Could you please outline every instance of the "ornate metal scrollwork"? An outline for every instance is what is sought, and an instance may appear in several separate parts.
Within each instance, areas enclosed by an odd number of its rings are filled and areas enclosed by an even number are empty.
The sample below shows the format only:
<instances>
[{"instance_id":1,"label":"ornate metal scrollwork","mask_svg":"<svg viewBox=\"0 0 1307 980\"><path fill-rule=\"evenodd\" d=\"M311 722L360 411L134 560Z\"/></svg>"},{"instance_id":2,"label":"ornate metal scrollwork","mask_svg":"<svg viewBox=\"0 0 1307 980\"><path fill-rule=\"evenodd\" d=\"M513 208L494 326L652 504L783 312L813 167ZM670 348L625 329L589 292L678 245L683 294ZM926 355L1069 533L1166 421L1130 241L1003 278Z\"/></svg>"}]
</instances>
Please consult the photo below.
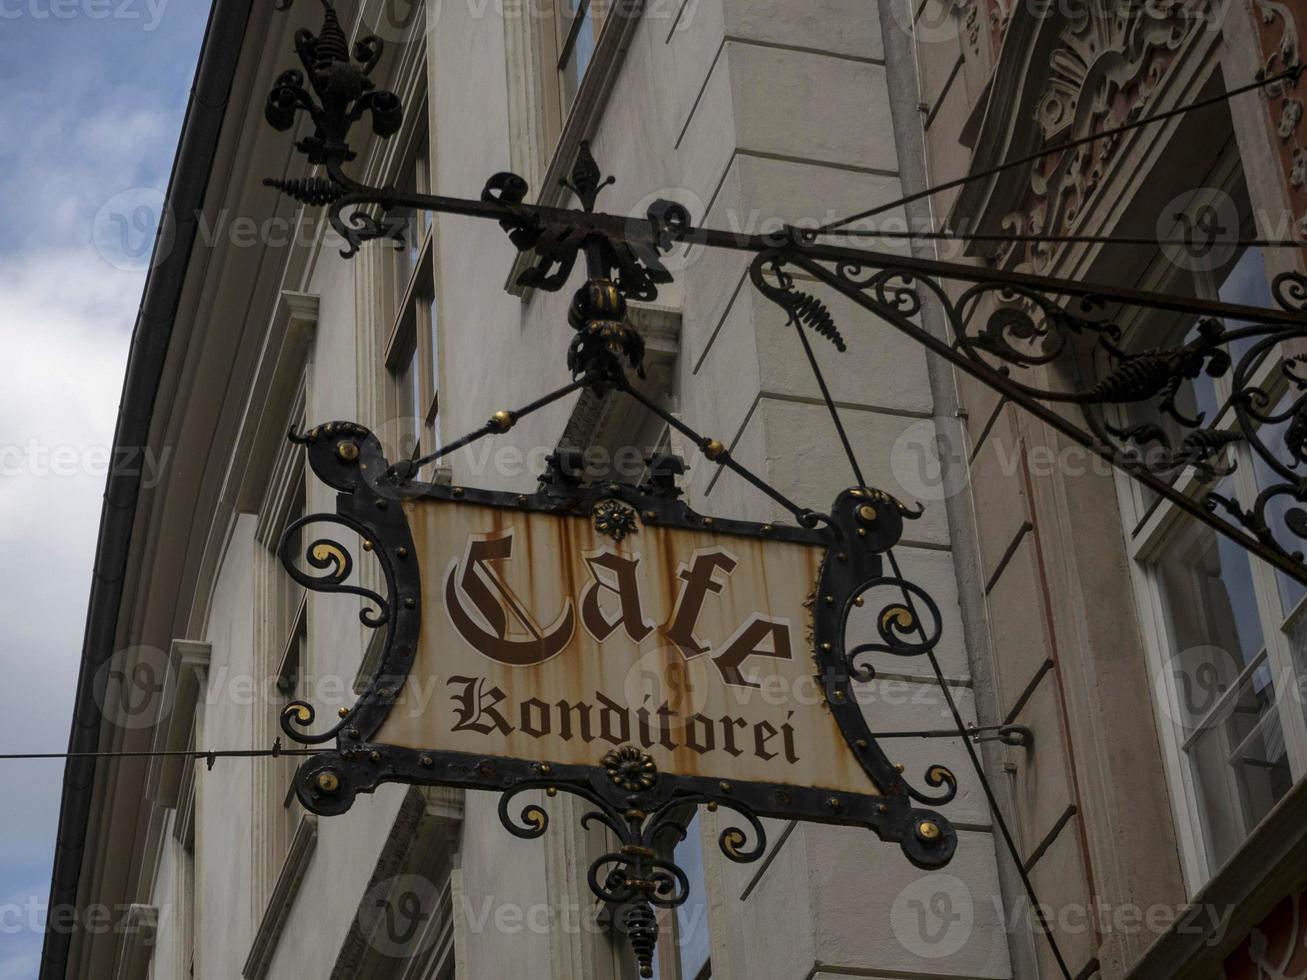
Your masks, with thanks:
<instances>
[{"instance_id":1,"label":"ornate metal scrollwork","mask_svg":"<svg viewBox=\"0 0 1307 980\"><path fill-rule=\"evenodd\" d=\"M1110 304L1093 294L1071 295L1055 284L1043 289L1002 282L978 282L951 296L939 280L893 264L871 267L850 261L822 262L795 249L760 254L751 271L756 288L787 311L793 322L824 332L832 328L811 311L826 308L817 298L797 287L791 268L813 276L906 331L920 335L913 323L928 296L949 321L954 362L964 359L988 370L985 380L1011 398L1045 405L1074 404L1082 414L1090 446L1130 472L1143 471L1169 483L1188 467L1209 485L1235 470L1230 446L1244 444L1273 481L1250 502L1209 491L1204 496L1208 510L1228 515L1230 523L1281 557L1300 563L1307 532L1307 510L1289 504L1307 504L1307 363L1301 355L1291 357L1267 380L1262 366L1289 342L1307 339L1307 320L1264 312L1266 322L1226 323L1214 317L1201 318L1186 339L1172 345L1135 350L1125 344L1115 308L1129 309L1129 302ZM1274 280L1273 293L1279 310L1293 315L1307 312L1307 277L1287 273ZM1206 412L1183 403L1190 386L1200 378L1229 379L1230 395ZM1278 445L1271 436L1284 426Z\"/></svg>"},{"instance_id":2,"label":"ornate metal scrollwork","mask_svg":"<svg viewBox=\"0 0 1307 980\"><path fill-rule=\"evenodd\" d=\"M687 902L692 888L686 873L668 856L687 835L687 825L696 805L703 804L714 810L724 806L740 815L748 829L730 825L719 833L718 843L725 857L740 864L758 860L765 853L766 833L761 821L745 804L717 795L683 793L667 798L659 792L661 776L651 757L633 745L610 751L601 761L602 771L589 786L554 782L552 768L547 763L536 766L541 778L520 781L499 798L499 819L509 832L524 839L538 839L548 830L548 813L537 803L527 803L516 817L513 812L519 795L544 789L551 797L561 790L580 797L596 807L581 817L582 826L601 825L612 834L618 848L593 860L586 877L594 896L611 905L624 907L622 923L643 977L653 976L652 960L657 940L656 908L672 909Z\"/></svg>"},{"instance_id":3,"label":"ornate metal scrollwork","mask_svg":"<svg viewBox=\"0 0 1307 980\"><path fill-rule=\"evenodd\" d=\"M719 832L718 845L730 861L757 861L765 850L764 816L861 826L900 846L910 861L923 868L941 867L952 858L958 837L948 821L930 808L950 803L958 790L955 777L942 766L927 767L926 785L944 792L931 795L910 787L871 734L851 689L867 675L851 666L861 647L848 648L849 614L861 597L911 585L883 574L880 553L898 541L905 520L919 515L883 492L858 487L841 495L830 519L819 528L785 527L706 518L691 511L665 483L684 465L671 456L655 460L651 488L573 479L546 483L531 497L397 480L375 437L356 424L336 423L313 429L303 437L313 472L338 491L337 514L308 516L289 525L279 550L292 576L316 592L362 598L364 623L386 631L380 665L358 702L328 731L309 735L315 716L313 706L299 701L286 707L282 727L293 740L306 744L336 743L304 761L295 777L296 793L308 810L325 815L344 813L358 796L391 781L498 791L501 822L512 835L531 840L547 832L547 809L524 794L569 792L592 805L582 823L607 827L617 845L592 864L587 877L596 897L621 909L620 921L645 976L650 976L657 935L655 910L684 904L691 884L672 856L695 806L728 810L738 817ZM585 517L623 529L628 521L822 545L828 550L813 602L813 633L818 680L842 732L876 792L855 794L812 787L743 782L661 773L643 748L620 744L589 767L396 747L374 741L412 667L421 621L421 581L403 503L416 497ZM384 596L347 582L355 564L343 536L316 536L305 550L312 573L295 566L295 546L305 528L324 521L356 534L380 564L386 584ZM904 594L886 599L880 636L890 652L905 656L923 646L905 636Z\"/></svg>"},{"instance_id":4,"label":"ornate metal scrollwork","mask_svg":"<svg viewBox=\"0 0 1307 980\"><path fill-rule=\"evenodd\" d=\"M385 237L403 243L403 223L389 216L399 209L439 210L448 200L387 187L369 187L345 175L343 165L357 158L348 141L355 124L370 116L372 133L383 139L394 135L402 126L404 108L395 93L377 89L371 77L385 49L382 40L372 35L350 47L331 0L323 0L324 22L317 36L304 29L295 35L295 46L302 68L284 71L270 92L265 111L266 121L281 132L291 129L302 112L314 121L314 133L295 143L310 164L324 166L326 176L265 180L265 184L307 206L327 206L330 223L346 244L341 254L352 257L364 243ZM520 207L530 191L524 178L504 171L491 177L482 191L481 201L509 207L500 223L518 251L534 251L537 261L517 278L519 286L557 292L566 285L579 255L584 251L592 280L609 281L626 300L650 302L658 296L658 287L672 280L658 255L683 237L691 222L685 207L669 201L656 201L645 216L651 233L646 241L630 242L623 234L538 220L533 209ZM569 179L562 182L576 197L587 215L593 212L600 192L615 181L603 175L584 141ZM620 316L605 331L604 344L623 332ZM631 337L617 340L629 355ZM293 0L280 0L276 9L289 9Z\"/></svg>"}]
</instances>

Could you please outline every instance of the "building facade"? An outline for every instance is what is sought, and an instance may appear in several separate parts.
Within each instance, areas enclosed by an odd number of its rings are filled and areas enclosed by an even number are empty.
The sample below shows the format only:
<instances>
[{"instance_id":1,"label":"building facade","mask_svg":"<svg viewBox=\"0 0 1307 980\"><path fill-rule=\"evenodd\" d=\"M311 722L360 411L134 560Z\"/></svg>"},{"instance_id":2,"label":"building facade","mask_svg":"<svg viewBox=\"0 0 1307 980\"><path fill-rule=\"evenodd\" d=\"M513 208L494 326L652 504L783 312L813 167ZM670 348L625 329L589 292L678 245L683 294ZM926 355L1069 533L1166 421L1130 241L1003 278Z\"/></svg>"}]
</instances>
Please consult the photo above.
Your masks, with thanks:
<instances>
[{"instance_id":1,"label":"building facade","mask_svg":"<svg viewBox=\"0 0 1307 980\"><path fill-rule=\"evenodd\" d=\"M671 978L1249 977L1296 941L1307 723L1293 688L1299 591L1106 472L1071 465L1055 437L851 303L828 298L849 350L818 344L815 352L869 484L926 506L898 549L906 574L936 597L945 620L940 663L968 723L1025 725L1032 747L984 743L983 763L1018 843L1020 867L1009 855L960 739L886 741L909 775L943 762L957 775L957 855L943 872L922 873L866 831L769 820L766 858L737 866L717 848L722 815L702 809L675 855L695 886L688 904L663 916L657 976ZM386 45L374 77L406 106L400 131L359 145L350 169L369 184L476 198L491 173L521 173L538 203L571 207L566 178L584 140L615 182L600 209L640 217L656 197L683 203L695 223L751 234L889 206L878 227L1165 236L1207 208L1265 234L1304 208L1294 91L1274 89L1047 166L977 180L927 201L895 205L905 195L1149 110L1180 104L1296 56L1301 23L1272 0L1233 0L1226 9L1095 4L1035 11L977 0L929 0L915 10L857 0L637 0L625 3L336 0L335 10L351 40L376 33ZM374 241L348 260L319 208L301 208L263 183L308 175L291 138L264 123L265 96L292 61L295 31L321 28L321 4L215 0L169 195L169 213L136 328L116 441L170 450L171 465L154 486L115 472L107 492L72 740L73 751L185 753L272 746L286 704L305 698L325 716L353 702L379 653L353 599L304 593L275 554L285 527L335 503L286 434L331 421L358 421L379 435L392 460L428 452L565 383L570 294L511 286L524 262L494 222L408 215L402 249ZM618 922L592 895L584 872L607 843L570 797L541 797L552 827L539 842L508 836L491 793L387 786L338 818L307 814L289 788L297 756L207 759L162 755L69 762L50 908L124 908L112 931L50 922L42 978L541 977L623 980L636 974ZM666 258L676 281L630 314L647 347L643 392L800 502L828 503L855 481L787 316L750 287L748 254L693 247ZM586 450L589 478L640 480L650 454L675 451L691 464L680 485L696 512L765 523L790 516L637 406L585 392L522 420L510 433L444 457L441 478L455 485L528 494L559 447ZM1197 260L1156 247L958 248L967 261L1257 303L1291 253L1253 250ZM930 666L906 659L865 686L864 711L877 732L946 728L951 717ZM1196 719L1176 688L1215 676L1220 691ZM1067 969L1041 934L1020 873L1029 875ZM945 246L893 238L883 248L931 258ZM1134 336L1189 331L1193 323L1139 323ZM927 308L922 323L942 337L949 325ZM377 568L359 561L360 583L377 587ZM1234 477L1257 492L1251 463Z\"/></svg>"}]
</instances>

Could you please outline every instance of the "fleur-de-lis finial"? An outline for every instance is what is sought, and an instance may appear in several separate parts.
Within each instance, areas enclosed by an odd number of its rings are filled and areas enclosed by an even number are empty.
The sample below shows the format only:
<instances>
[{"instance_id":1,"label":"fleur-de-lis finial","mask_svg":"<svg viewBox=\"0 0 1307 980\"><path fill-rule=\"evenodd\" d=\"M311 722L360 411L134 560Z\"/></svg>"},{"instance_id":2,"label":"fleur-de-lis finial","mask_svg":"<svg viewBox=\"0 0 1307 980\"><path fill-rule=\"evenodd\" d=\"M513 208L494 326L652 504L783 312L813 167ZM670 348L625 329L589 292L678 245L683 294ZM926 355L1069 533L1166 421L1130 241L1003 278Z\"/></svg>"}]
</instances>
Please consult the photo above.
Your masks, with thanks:
<instances>
[{"instance_id":1,"label":"fleur-de-lis finial","mask_svg":"<svg viewBox=\"0 0 1307 980\"><path fill-rule=\"evenodd\" d=\"M579 145L577 157L573 167L570 180L565 179L560 182L575 194L586 212L593 212L599 195L602 189L615 183L615 178L611 176L604 178L598 164L592 154L589 141L583 140Z\"/></svg>"}]
</instances>

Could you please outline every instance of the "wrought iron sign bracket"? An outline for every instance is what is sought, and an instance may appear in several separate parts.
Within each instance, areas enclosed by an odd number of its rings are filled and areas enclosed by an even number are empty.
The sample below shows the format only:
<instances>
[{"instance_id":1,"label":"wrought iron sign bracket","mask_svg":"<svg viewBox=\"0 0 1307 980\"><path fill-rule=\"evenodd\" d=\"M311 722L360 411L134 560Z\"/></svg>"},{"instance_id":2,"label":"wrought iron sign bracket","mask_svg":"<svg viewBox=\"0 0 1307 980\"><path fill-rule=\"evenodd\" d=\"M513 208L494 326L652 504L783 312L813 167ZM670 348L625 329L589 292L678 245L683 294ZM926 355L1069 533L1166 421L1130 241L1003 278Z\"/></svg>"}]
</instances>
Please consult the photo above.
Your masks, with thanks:
<instances>
[{"instance_id":1,"label":"wrought iron sign bracket","mask_svg":"<svg viewBox=\"0 0 1307 980\"><path fill-rule=\"evenodd\" d=\"M659 255L682 243L755 252L753 283L800 324L845 349L845 341L823 301L794 287L786 267L809 274L893 326L1282 572L1307 585L1302 543L1307 537L1307 371L1303 355L1290 356L1270 386L1257 376L1258 365L1285 341L1301 341L1307 331L1307 277L1286 274L1275 283L1276 310L1148 293L822 244L811 231L788 227L775 236L744 235L693 227L684 207L660 200L640 219L595 213L597 198L607 183L584 145L569 183L583 209L571 210L524 204L529 190L523 178L504 172L490 178L479 201L359 185L342 170L355 155L347 142L354 125L369 118L373 133L384 139L400 129L403 109L394 93L378 90L371 78L384 50L380 38L366 37L350 47L330 0L322 0L325 21L318 35L301 30L294 40L303 69L284 72L269 96L265 116L278 129L289 130L303 113L314 129L296 143L310 163L324 168L325 176L266 182L306 205L325 207L350 256L372 238L402 239L402 226L386 217L402 208L468 216L498 221L518 249L538 257L518 283L546 290L562 289L583 252L589 277L575 297L570 320L578 333L568 360L576 376L598 391L623 385L620 360L642 370L642 341L625 320L627 300L650 301L670 278ZM1197 337L1176 346L1127 351L1112 310L1162 310L1204 319ZM1196 495L1178 488L1176 477L1188 469L1209 483L1230 469L1228 447L1245 442L1273 478L1253 500L1203 489ZM1202 374L1232 377L1233 393L1216 419L1186 414L1177 398L1184 386ZM1101 374L1090 384L1064 390L1015 378L1012 373L1067 368L1086 344L1099 354ZM945 312L954 336L950 342L935 337L913 320L924 302L936 302ZM1150 407L1167 422L1130 420L1131 411ZM1083 409L1086 425L1075 424L1057 408L1069 404ZM944 283L972 284L953 299ZM614 355L606 360L589 356L599 347ZM980 330L970 326L977 313L988 318Z\"/></svg>"},{"instance_id":2,"label":"wrought iron sign bracket","mask_svg":"<svg viewBox=\"0 0 1307 980\"><path fill-rule=\"evenodd\" d=\"M924 869L944 866L957 848L957 832L938 811L957 795L957 779L943 766L928 767L920 790L888 759L857 704L879 657L927 657L941 684L1010 850L1020 859L938 664L941 613L929 594L900 575L892 550L915 511L867 485L808 341L812 332L844 352L849 344L825 301L797 284L801 276L840 294L1285 574L1307 584L1307 352L1307 277L1285 274L1274 283L1275 310L1156 294L825 244L799 228L764 237L694 227L686 209L664 200L632 219L595 212L606 179L584 143L569 182L580 210L526 204L530 188L517 174L496 173L476 200L369 187L346 175L352 127L365 120L383 140L402 127L403 106L371 80L384 48L376 37L349 44L330 0L320 32L298 31L294 42L303 69L282 73L268 99L265 117L282 132L307 115L313 128L296 143L317 174L265 182L307 206L324 207L349 256L372 239L403 240L396 212L419 210L497 221L518 251L535 255L518 284L549 291L565 289L582 255L587 275L569 307L571 383L515 410L496 411L483 427L425 457L388 462L376 437L353 422L322 425L303 436L313 473L338 491L336 513L305 516L288 527L279 551L292 576L312 591L361 596L363 624L386 631L380 662L361 697L331 727L315 732L315 710L303 701L288 705L281 726L294 741L324 747L296 772L296 793L310 811L331 816L389 781L499 791L501 822L516 836L536 839L547 830L547 812L527 792L572 793L594 806L584 821L607 826L618 846L590 867L588 881L597 897L616 906L644 976L651 976L658 907L676 907L688 897L689 881L670 856L692 804L733 811L738 819L718 839L728 859L754 862L765 852L764 816L866 827ZM815 678L827 708L871 789L863 793L665 773L639 744L617 744L590 765L391 746L377 738L412 676L422 626L423 582L406 506L415 502L475 505L526 514L584 517L615 540L659 526L817 546L826 554L810 600ZM671 278L661 256L688 244L754 253L751 283L785 312L799 334L855 474L855 486L840 495L828 514L805 509L739 463L719 441L702 435L641 393L627 373L643 374L644 341L629 322L627 302L649 302ZM705 458L736 473L793 515L797 526L751 524L698 515L678 498L675 457L654 459L647 484L590 483L561 450L534 495L425 484L416 479L425 465L482 437L509 432L521 418L581 389L629 396L691 440ZM356 533L383 571L385 595L350 583L354 560L340 539L317 537L305 549L306 572L292 552L301 530L322 521ZM1124 336L1121 313L1127 310L1178 313L1200 321L1183 341L1138 350ZM1245 449L1259 465L1260 489L1253 500L1210 490ZM1210 418L1184 407L1185 388L1203 378L1229 378L1229 395ZM875 611L871 640L849 644L849 619L865 607ZM919 322L928 305L942 311L952 336L942 340ZM1011 728L992 736L1025 745L1029 734Z\"/></svg>"}]
</instances>

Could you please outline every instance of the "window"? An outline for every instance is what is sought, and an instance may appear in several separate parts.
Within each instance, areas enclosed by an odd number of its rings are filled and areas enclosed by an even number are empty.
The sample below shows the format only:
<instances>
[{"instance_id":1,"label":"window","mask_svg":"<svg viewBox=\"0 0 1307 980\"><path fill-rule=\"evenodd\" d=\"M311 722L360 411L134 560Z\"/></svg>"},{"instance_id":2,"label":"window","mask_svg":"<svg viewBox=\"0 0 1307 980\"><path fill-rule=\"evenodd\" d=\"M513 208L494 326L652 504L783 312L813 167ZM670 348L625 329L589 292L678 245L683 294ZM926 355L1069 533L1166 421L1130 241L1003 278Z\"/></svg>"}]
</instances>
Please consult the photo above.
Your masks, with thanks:
<instances>
[{"instance_id":1,"label":"window","mask_svg":"<svg viewBox=\"0 0 1307 980\"><path fill-rule=\"evenodd\" d=\"M708 919L708 901L702 835L698 812L686 825L687 835L674 849L673 860L685 872L690 884L689 899L667 916L656 959L654 975L657 980L708 980L712 975L710 937Z\"/></svg>"},{"instance_id":2,"label":"window","mask_svg":"<svg viewBox=\"0 0 1307 980\"><path fill-rule=\"evenodd\" d=\"M575 100L578 90L592 59L603 20L603 12L599 0L559 0L560 6L557 19L559 58L557 64L562 107L564 116Z\"/></svg>"},{"instance_id":3,"label":"window","mask_svg":"<svg viewBox=\"0 0 1307 980\"><path fill-rule=\"evenodd\" d=\"M1143 622L1149 641L1162 731L1189 888L1196 892L1222 864L1235 855L1254 828L1307 770L1307 726L1299 693L1307 645L1307 627L1299 609L1307 590L1207 527L1125 478L1117 478L1127 524L1134 523L1131 541ZM1273 306L1262 252L1250 249L1230 257L1218 268L1160 261L1145 287L1252 306ZM1212 486L1190 469L1176 476L1176 488L1198 497L1211 490L1249 509L1264 486L1280 481L1246 444L1239 441L1225 451L1235 469ZM1203 415L1203 425L1234 426L1230 372L1216 379L1202 374L1179 393L1176 407L1189 416ZM1134 349L1184 343L1198 330L1195 319L1158 322L1148 317L1132 327ZM1236 156L1231 164L1228 157L1207 180L1247 215L1251 208ZM1156 423L1175 444L1189 431L1156 412L1136 407L1124 415L1130 425ZM1256 371L1273 403L1289 406L1273 351ZM1271 447L1285 440L1287 425L1267 425L1259 435ZM1227 331L1244 325L1227 321Z\"/></svg>"},{"instance_id":4,"label":"window","mask_svg":"<svg viewBox=\"0 0 1307 980\"><path fill-rule=\"evenodd\" d=\"M281 562L279 551L283 532L309 512L303 450L287 442L274 464L258 519L254 560L255 665L258 682L256 707L252 714L253 744L268 748L278 739L288 747L280 723L282 711L293 700L313 701L310 602L306 589L291 576ZM292 785L301 756L284 755L254 760L254 863L253 888L255 907L261 914L267 907L290 850L297 829L304 814ZM302 380L284 428L302 432L305 426L307 395L306 380ZM312 528L295 532L288 545L288 554L302 567Z\"/></svg>"},{"instance_id":5,"label":"window","mask_svg":"<svg viewBox=\"0 0 1307 980\"><path fill-rule=\"evenodd\" d=\"M405 246L395 254L395 308L398 312L387 347L386 364L390 382L386 413L391 422L384 430L393 459L408 458L430 452L439 446L438 398L440 374L439 315L435 292L433 250L434 229L430 214L422 212L401 216L405 222ZM398 186L421 193L430 192L430 155L427 131L423 130L415 140Z\"/></svg>"},{"instance_id":6,"label":"window","mask_svg":"<svg viewBox=\"0 0 1307 980\"><path fill-rule=\"evenodd\" d=\"M309 647L307 593L281 566L278 559L276 598L272 614L274 629L273 637L282 636L282 646L275 673L276 701L272 708L278 718L286 705L295 700L308 700ZM272 760L271 839L272 875L279 874L303 811L294 790L294 776L302 758L291 755L284 755ZM287 512L285 527L306 514L304 482L301 476ZM298 540L290 551L294 555L302 554Z\"/></svg>"}]
</instances>

